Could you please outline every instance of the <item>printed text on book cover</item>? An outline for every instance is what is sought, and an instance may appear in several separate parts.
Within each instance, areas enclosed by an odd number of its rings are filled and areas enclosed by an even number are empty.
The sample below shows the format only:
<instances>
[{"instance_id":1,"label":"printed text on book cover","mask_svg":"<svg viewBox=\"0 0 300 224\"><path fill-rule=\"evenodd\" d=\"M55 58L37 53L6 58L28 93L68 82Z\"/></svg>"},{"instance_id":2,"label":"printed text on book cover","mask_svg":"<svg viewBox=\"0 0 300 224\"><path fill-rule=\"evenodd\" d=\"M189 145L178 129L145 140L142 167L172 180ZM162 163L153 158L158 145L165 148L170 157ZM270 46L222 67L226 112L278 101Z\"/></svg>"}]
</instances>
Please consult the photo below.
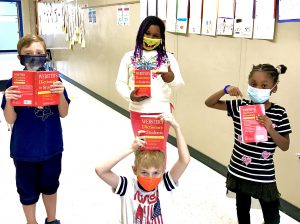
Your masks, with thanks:
<instances>
[{"instance_id":1,"label":"printed text on book cover","mask_svg":"<svg viewBox=\"0 0 300 224\"><path fill-rule=\"evenodd\" d=\"M53 105L57 105L59 102L59 94L51 93L50 87L54 82L59 80L59 75L58 71L13 71L12 79L12 83L14 86L18 86L18 90L21 91L21 97L17 100L12 100L12 106L30 106L39 107Z\"/></svg>"}]
</instances>

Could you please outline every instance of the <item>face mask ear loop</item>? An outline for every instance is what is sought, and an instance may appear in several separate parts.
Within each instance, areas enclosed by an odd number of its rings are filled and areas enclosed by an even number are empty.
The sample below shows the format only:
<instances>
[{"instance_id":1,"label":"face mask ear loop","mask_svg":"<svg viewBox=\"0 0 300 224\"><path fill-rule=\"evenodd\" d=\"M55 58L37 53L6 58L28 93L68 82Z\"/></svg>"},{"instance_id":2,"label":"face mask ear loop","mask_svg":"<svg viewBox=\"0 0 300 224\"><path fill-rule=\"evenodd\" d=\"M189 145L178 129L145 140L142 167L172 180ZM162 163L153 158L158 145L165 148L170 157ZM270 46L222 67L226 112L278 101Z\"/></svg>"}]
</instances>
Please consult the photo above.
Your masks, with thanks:
<instances>
[{"instance_id":1,"label":"face mask ear loop","mask_svg":"<svg viewBox=\"0 0 300 224\"><path fill-rule=\"evenodd\" d=\"M278 85L279 81L277 81L274 86L270 89L270 93L272 93L272 90Z\"/></svg>"}]
</instances>

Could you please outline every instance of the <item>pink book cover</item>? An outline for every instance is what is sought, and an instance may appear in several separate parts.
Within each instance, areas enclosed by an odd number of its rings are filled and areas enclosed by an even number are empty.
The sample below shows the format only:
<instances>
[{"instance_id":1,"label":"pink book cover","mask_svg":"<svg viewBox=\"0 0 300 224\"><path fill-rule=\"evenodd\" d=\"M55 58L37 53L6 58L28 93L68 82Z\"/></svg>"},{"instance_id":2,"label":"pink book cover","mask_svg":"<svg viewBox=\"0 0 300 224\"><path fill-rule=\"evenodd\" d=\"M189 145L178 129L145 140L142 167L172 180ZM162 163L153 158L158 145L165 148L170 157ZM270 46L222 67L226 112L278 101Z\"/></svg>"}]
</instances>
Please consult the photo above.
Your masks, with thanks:
<instances>
[{"instance_id":1,"label":"pink book cover","mask_svg":"<svg viewBox=\"0 0 300 224\"><path fill-rule=\"evenodd\" d=\"M59 71L13 71L12 76L12 85L17 86L21 93L21 97L16 100L12 100L11 102L13 106L28 106L39 107L51 105L57 105L59 102L59 95L54 93L50 93L50 87L54 82L59 80Z\"/></svg>"},{"instance_id":2,"label":"pink book cover","mask_svg":"<svg viewBox=\"0 0 300 224\"><path fill-rule=\"evenodd\" d=\"M12 74L12 85L17 86L18 86L18 90L21 91L21 96L19 99L15 100L11 100L11 104L14 106L33 106L35 102L34 89L34 73L30 71L13 71Z\"/></svg>"},{"instance_id":3,"label":"pink book cover","mask_svg":"<svg viewBox=\"0 0 300 224\"><path fill-rule=\"evenodd\" d=\"M142 135L145 136L146 143L144 147L142 148L145 150L162 150L164 147L164 131L165 121L158 117L160 115L147 115L143 114L142 116L141 114L140 125L140 130L144 130L146 132Z\"/></svg>"},{"instance_id":4,"label":"pink book cover","mask_svg":"<svg viewBox=\"0 0 300 224\"><path fill-rule=\"evenodd\" d=\"M145 95L150 97L151 95L151 70L142 70L136 69L134 72L134 86L136 90L138 88L137 94L138 96Z\"/></svg>"},{"instance_id":5,"label":"pink book cover","mask_svg":"<svg viewBox=\"0 0 300 224\"><path fill-rule=\"evenodd\" d=\"M250 105L240 106L240 118L241 124L242 142L246 143L255 142L255 143L260 142L264 142L268 140L268 136L266 128L260 124L257 120L257 116L265 115L265 108L264 104L257 104L253 105Z\"/></svg>"}]
</instances>

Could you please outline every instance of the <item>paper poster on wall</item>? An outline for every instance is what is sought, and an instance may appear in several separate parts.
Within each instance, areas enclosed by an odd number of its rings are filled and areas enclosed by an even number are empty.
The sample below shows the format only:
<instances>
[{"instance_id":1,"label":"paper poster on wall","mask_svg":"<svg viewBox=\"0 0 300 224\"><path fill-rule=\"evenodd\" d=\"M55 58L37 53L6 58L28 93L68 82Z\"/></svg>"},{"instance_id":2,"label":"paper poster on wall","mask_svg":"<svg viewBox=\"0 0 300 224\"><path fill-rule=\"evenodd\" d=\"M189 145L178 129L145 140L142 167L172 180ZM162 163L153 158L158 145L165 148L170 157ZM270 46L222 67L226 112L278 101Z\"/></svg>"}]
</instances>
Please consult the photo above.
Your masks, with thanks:
<instances>
[{"instance_id":1,"label":"paper poster on wall","mask_svg":"<svg viewBox=\"0 0 300 224\"><path fill-rule=\"evenodd\" d=\"M117 7L117 24L120 25L126 26L129 25L129 17L130 19L129 10L129 6L125 5L122 5Z\"/></svg>"},{"instance_id":2,"label":"paper poster on wall","mask_svg":"<svg viewBox=\"0 0 300 224\"><path fill-rule=\"evenodd\" d=\"M117 25L123 25L123 6L118 6L117 9Z\"/></svg>"},{"instance_id":3,"label":"paper poster on wall","mask_svg":"<svg viewBox=\"0 0 300 224\"><path fill-rule=\"evenodd\" d=\"M177 4L177 15L176 28L176 32L179 33L185 34L187 33L188 17L187 19L188 13L188 0L179 0Z\"/></svg>"},{"instance_id":4,"label":"paper poster on wall","mask_svg":"<svg viewBox=\"0 0 300 224\"><path fill-rule=\"evenodd\" d=\"M252 0L236 0L235 16L234 25L234 32L233 36L235 37L252 38L253 28L253 19L254 1Z\"/></svg>"},{"instance_id":5,"label":"paper poster on wall","mask_svg":"<svg viewBox=\"0 0 300 224\"><path fill-rule=\"evenodd\" d=\"M148 0L148 16L157 16L157 1L155 0Z\"/></svg>"},{"instance_id":6,"label":"paper poster on wall","mask_svg":"<svg viewBox=\"0 0 300 224\"><path fill-rule=\"evenodd\" d=\"M273 40L274 35L275 19L275 4L274 0L256 0L255 8L255 12L253 32L253 38L258 39L264 39Z\"/></svg>"},{"instance_id":7,"label":"paper poster on wall","mask_svg":"<svg viewBox=\"0 0 300 224\"><path fill-rule=\"evenodd\" d=\"M278 22L291 22L300 21L300 1L298 0L279 0L278 9Z\"/></svg>"},{"instance_id":8,"label":"paper poster on wall","mask_svg":"<svg viewBox=\"0 0 300 224\"><path fill-rule=\"evenodd\" d=\"M176 23L177 17L176 19L177 4L177 0L167 0L167 12L166 27L166 31L173 32L175 32L176 28Z\"/></svg>"},{"instance_id":9,"label":"paper poster on wall","mask_svg":"<svg viewBox=\"0 0 300 224\"><path fill-rule=\"evenodd\" d=\"M168 0L160 0L158 1L157 2L157 7L158 15L157 15L161 20L165 21L167 17L167 5L166 1Z\"/></svg>"},{"instance_id":10,"label":"paper poster on wall","mask_svg":"<svg viewBox=\"0 0 300 224\"><path fill-rule=\"evenodd\" d=\"M147 6L147 2L149 1L145 0L140 0L140 20L143 21L147 16L147 9L148 11Z\"/></svg>"},{"instance_id":11,"label":"paper poster on wall","mask_svg":"<svg viewBox=\"0 0 300 224\"><path fill-rule=\"evenodd\" d=\"M201 34L205 35L214 36L215 36L216 32L216 26L217 14L218 0L204 0L203 3L203 12L202 25Z\"/></svg>"},{"instance_id":12,"label":"paper poster on wall","mask_svg":"<svg viewBox=\"0 0 300 224\"><path fill-rule=\"evenodd\" d=\"M190 0L190 13L189 24L189 28L188 32L192 34L200 34L201 32L201 27L202 9L202 0Z\"/></svg>"},{"instance_id":13,"label":"paper poster on wall","mask_svg":"<svg viewBox=\"0 0 300 224\"><path fill-rule=\"evenodd\" d=\"M88 15L89 20L88 18L89 22L90 23L96 23L96 9L92 8L89 8Z\"/></svg>"},{"instance_id":14,"label":"paper poster on wall","mask_svg":"<svg viewBox=\"0 0 300 224\"><path fill-rule=\"evenodd\" d=\"M252 38L253 28L253 18L249 19L243 18L245 19L235 19L234 24L234 35L232 36L237 37L248 38Z\"/></svg>"},{"instance_id":15,"label":"paper poster on wall","mask_svg":"<svg viewBox=\"0 0 300 224\"><path fill-rule=\"evenodd\" d=\"M130 13L129 15L130 9L129 11L129 6L125 5L123 7L123 22L125 26L128 26L130 21Z\"/></svg>"},{"instance_id":16,"label":"paper poster on wall","mask_svg":"<svg viewBox=\"0 0 300 224\"><path fill-rule=\"evenodd\" d=\"M217 27L216 34L219 35L230 35L230 37L233 33L234 15L234 0L219 0L218 12Z\"/></svg>"}]
</instances>

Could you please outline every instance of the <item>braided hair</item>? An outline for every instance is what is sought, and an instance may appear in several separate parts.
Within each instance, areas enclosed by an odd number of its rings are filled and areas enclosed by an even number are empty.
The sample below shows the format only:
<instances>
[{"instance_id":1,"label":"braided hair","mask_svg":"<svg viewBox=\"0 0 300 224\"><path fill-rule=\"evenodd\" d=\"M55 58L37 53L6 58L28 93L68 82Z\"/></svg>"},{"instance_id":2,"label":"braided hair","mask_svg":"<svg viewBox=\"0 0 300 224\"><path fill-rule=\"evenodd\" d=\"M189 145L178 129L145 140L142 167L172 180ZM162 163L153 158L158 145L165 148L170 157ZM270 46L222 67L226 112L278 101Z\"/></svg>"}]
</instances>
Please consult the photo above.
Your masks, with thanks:
<instances>
[{"instance_id":1,"label":"braided hair","mask_svg":"<svg viewBox=\"0 0 300 224\"><path fill-rule=\"evenodd\" d=\"M285 65L279 65L276 67L270 64L260 64L258 65L253 65L252 69L249 75L249 79L251 78L254 73L254 72L259 71L264 72L271 76L271 79L272 77L274 83L277 83L279 78L280 73L281 74L284 74L286 72L287 68Z\"/></svg>"},{"instance_id":2,"label":"braided hair","mask_svg":"<svg viewBox=\"0 0 300 224\"><path fill-rule=\"evenodd\" d=\"M159 26L162 41L160 45L156 48L158 54L157 57L158 67L162 64L164 56L165 57L167 57L165 46L165 26L162 20L155 16L147 16L142 22L139 28L136 39L136 43L133 58L134 56L134 59L140 58L142 57L143 47L143 39L144 35L147 31L151 25L155 25Z\"/></svg>"}]
</instances>

